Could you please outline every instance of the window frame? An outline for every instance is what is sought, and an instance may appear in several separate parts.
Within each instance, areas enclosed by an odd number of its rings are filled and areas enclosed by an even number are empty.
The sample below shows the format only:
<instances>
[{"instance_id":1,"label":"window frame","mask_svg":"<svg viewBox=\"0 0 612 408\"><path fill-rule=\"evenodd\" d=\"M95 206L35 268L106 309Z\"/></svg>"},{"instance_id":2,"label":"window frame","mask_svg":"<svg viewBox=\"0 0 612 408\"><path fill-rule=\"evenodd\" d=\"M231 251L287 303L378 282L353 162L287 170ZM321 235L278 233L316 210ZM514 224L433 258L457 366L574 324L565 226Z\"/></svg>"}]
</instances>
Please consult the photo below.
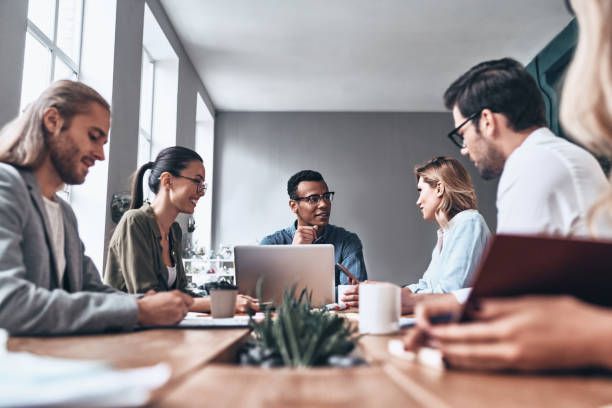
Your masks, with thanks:
<instances>
[{"instance_id":1,"label":"window frame","mask_svg":"<svg viewBox=\"0 0 612 408\"><path fill-rule=\"evenodd\" d=\"M51 61L48 79L50 85L54 80L56 69L56 62L58 58L63 63L72 71L75 80L80 79L83 44L84 17L85 9L85 0L78 0L80 3L80 20L78 26L79 30L77 35L79 43L78 46L78 61L75 61L64 52L57 44L59 21L59 0L54 0L53 32L53 39L49 38L28 16L26 22L26 35L30 35L44 47L48 49L51 55ZM71 190L71 186L65 185L57 194L66 201L70 203ZM24 57L24 70L25 68L25 55Z\"/></svg>"},{"instance_id":2,"label":"window frame","mask_svg":"<svg viewBox=\"0 0 612 408\"><path fill-rule=\"evenodd\" d=\"M145 60L152 65L152 74L151 83L149 84L151 92L150 91L151 97L150 105L148 108L150 115L149 130L142 127L139 121L139 138L142 137L147 141L149 146L148 156L148 161L151 161L152 152L153 144L153 125L154 115L155 97L156 75L156 62L151 55L144 45L142 47L143 56L147 59Z\"/></svg>"},{"instance_id":3,"label":"window frame","mask_svg":"<svg viewBox=\"0 0 612 408\"><path fill-rule=\"evenodd\" d=\"M78 34L79 42L79 50L78 61L75 61L64 52L57 44L57 40L59 21L59 0L55 0L55 4L53 24L53 39L49 38L29 17L27 18L26 33L30 34L35 39L51 52L51 67L49 75L49 83L53 82L56 64L56 58L59 58L73 73L77 80L80 75L83 41L83 37L85 2L84 0L77 0L81 2L80 15L80 21Z\"/></svg>"}]
</instances>

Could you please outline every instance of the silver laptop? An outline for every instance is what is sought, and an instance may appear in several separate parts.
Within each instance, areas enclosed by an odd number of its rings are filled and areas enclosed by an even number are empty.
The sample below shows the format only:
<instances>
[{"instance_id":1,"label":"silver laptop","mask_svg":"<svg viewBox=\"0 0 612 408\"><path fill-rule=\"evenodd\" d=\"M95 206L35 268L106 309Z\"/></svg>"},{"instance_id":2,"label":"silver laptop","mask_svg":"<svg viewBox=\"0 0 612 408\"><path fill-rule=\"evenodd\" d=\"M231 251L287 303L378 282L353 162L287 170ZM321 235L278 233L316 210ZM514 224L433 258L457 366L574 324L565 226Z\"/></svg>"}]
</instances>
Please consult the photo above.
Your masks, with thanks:
<instances>
[{"instance_id":1,"label":"silver laptop","mask_svg":"<svg viewBox=\"0 0 612 408\"><path fill-rule=\"evenodd\" d=\"M334 254L334 247L330 244L315 244L313 245L253 245L238 246L234 247L236 277L239 293L256 297L256 286L259 278L263 277L262 296L264 301L271 301L278 305L281 301L284 290L296 285L296 296L305 288L312 292L312 306L319 307L334 302L335 269Z\"/></svg>"}]
</instances>

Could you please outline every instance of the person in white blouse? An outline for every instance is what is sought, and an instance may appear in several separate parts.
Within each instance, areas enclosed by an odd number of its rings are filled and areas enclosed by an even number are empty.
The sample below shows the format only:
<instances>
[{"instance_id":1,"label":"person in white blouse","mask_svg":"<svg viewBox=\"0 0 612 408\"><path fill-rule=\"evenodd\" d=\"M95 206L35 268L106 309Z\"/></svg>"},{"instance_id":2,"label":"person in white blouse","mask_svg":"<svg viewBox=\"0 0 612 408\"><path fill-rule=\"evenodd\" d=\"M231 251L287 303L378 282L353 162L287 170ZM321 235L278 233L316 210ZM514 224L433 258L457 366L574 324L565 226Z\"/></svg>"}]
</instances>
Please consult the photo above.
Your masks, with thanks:
<instances>
[{"instance_id":1,"label":"person in white blouse","mask_svg":"<svg viewBox=\"0 0 612 408\"><path fill-rule=\"evenodd\" d=\"M477 210L477 198L471 178L459 161L450 157L437 157L424 164L416 167L414 172L417 184L418 197L416 204L425 220L438 224L437 237L428 268L418 281L402 288L401 299L403 313L411 313L416 303L423 298L464 288L470 284L477 265L490 237L490 231L483 217ZM343 302L352 307L357 307L359 303L359 287L355 286L344 293Z\"/></svg>"},{"instance_id":2,"label":"person in white blouse","mask_svg":"<svg viewBox=\"0 0 612 408\"><path fill-rule=\"evenodd\" d=\"M448 157L437 157L423 165L415 167L415 173L419 195L416 204L420 210L424 220L438 223L437 241L432 253L431 261L424 275L417 282L402 288L402 305L405 313L412 311L416 294L446 293L469 286L473 274L490 237L490 231L483 217L477 210L477 198L470 176L464 167L455 159Z\"/></svg>"}]
</instances>

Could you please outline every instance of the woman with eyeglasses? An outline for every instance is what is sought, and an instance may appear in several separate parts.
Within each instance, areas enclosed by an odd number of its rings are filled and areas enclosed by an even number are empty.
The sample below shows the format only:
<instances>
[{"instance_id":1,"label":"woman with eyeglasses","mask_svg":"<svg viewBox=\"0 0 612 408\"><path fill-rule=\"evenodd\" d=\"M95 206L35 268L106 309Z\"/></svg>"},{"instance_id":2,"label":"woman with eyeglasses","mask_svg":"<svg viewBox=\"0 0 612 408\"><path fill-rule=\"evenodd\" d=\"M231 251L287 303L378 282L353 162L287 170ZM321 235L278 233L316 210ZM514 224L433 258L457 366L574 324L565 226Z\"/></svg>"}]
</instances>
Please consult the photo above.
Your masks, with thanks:
<instances>
[{"instance_id":1,"label":"woman with eyeglasses","mask_svg":"<svg viewBox=\"0 0 612 408\"><path fill-rule=\"evenodd\" d=\"M149 293L176 289L187 292L187 281L182 261L182 236L181 229L175 218L181 213L192 214L199 200L206 192L205 171L202 158L194 151L183 147L168 147L160 152L154 162L146 163L138 169L133 178L130 209L123 215L110 240L104 277L106 283L118 289L131 293ZM147 170L151 170L147 180L150 191L156 194L152 204L143 203L143 178ZM195 297L191 311L210 311L210 302L208 297ZM252 299L239 295L236 308L241 311L252 305Z\"/></svg>"}]
</instances>

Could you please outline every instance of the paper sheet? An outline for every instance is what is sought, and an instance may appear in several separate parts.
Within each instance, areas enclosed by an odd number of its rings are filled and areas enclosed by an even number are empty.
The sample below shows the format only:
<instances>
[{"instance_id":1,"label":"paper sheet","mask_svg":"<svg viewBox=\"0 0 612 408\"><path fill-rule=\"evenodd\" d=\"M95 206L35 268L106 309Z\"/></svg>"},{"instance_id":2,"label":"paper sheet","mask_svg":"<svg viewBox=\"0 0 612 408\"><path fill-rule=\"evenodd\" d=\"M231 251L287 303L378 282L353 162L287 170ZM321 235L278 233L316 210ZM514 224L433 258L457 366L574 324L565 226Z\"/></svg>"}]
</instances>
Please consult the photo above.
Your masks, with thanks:
<instances>
[{"instance_id":1,"label":"paper sheet","mask_svg":"<svg viewBox=\"0 0 612 408\"><path fill-rule=\"evenodd\" d=\"M178 325L179 327L186 328L202 328L231 327L248 327L249 320L249 316L245 315L237 315L231 318L212 318L210 315L201 313L189 312L183 320ZM264 313L255 313L254 319L258 321L264 318Z\"/></svg>"},{"instance_id":2,"label":"paper sheet","mask_svg":"<svg viewBox=\"0 0 612 408\"><path fill-rule=\"evenodd\" d=\"M129 407L140 406L147 403L151 391L167 382L172 372L167 364L161 363L154 366L134 369L122 370L115 369L105 362L46 357L23 352L6 352L6 332L0 329L0 407L70 406L89 407L101 407L122 406Z\"/></svg>"}]
</instances>

